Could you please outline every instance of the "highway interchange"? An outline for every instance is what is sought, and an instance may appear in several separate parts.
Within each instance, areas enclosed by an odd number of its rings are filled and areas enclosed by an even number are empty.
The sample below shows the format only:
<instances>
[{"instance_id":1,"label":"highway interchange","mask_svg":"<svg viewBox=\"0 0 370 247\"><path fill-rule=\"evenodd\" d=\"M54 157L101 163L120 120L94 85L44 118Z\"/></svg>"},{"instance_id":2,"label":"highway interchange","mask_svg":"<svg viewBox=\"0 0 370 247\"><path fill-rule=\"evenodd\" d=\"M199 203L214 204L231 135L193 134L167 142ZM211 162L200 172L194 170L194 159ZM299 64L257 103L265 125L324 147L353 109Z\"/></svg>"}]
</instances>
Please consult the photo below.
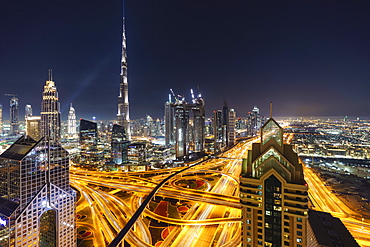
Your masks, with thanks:
<instances>
[{"instance_id":1,"label":"highway interchange","mask_svg":"<svg viewBox=\"0 0 370 247\"><path fill-rule=\"evenodd\" d=\"M245 157L253 142L259 141L259 137L250 140L241 142L231 149L211 158L176 176L155 195L161 198L170 198L191 202L189 209L180 219L154 213L149 207L144 212L137 222L133 230L129 232L125 240L133 246L195 246L199 247L220 246L238 246L240 242L240 212L238 184L241 167L241 159ZM158 183L173 172L182 169L178 168L129 173L87 171L72 167L70 177L72 186L79 191L80 196L77 205L77 212L87 212L88 221L78 220L77 225L87 227L93 231L93 246L105 246L110 243L131 217L144 199ZM370 246L370 224L363 221L360 216L345 205L327 188L316 174L308 168L304 167L305 178L309 188L309 195L314 210L329 212L334 216L340 218L361 246ZM201 178L206 176L215 178L214 183L205 183L201 190L176 186L176 180L182 180L193 176ZM153 241L147 219L167 223L170 227L167 235L161 242Z\"/></svg>"}]
</instances>

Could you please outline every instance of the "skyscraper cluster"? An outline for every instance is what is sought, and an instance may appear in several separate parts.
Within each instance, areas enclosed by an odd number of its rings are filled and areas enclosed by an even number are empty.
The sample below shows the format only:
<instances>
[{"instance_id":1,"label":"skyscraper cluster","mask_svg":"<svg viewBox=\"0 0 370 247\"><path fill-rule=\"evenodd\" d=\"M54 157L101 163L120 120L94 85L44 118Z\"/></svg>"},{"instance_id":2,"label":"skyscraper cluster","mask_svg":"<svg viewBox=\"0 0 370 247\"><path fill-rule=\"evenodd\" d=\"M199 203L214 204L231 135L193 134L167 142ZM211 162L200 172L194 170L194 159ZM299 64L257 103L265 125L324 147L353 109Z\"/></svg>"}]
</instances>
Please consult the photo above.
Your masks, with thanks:
<instances>
[{"instance_id":1,"label":"skyscraper cluster","mask_svg":"<svg viewBox=\"0 0 370 247\"><path fill-rule=\"evenodd\" d=\"M213 128L214 142L213 146L214 152L218 152L222 150L227 147L229 147L235 144L236 133L235 131L236 117L236 113L234 109L229 110L229 108L226 101L224 101L224 107L220 110L214 111L213 122Z\"/></svg>"},{"instance_id":2,"label":"skyscraper cluster","mask_svg":"<svg viewBox=\"0 0 370 247\"><path fill-rule=\"evenodd\" d=\"M165 124L166 128L165 135L165 140L167 145L175 145L176 158L182 158L188 156L191 152L196 153L203 152L205 147L205 103L200 93L195 98L192 90L191 89L192 99L191 103L187 102L184 96L180 95L176 95L172 92L174 98L174 102L172 102L171 94L169 97L169 101L165 103Z\"/></svg>"},{"instance_id":3,"label":"skyscraper cluster","mask_svg":"<svg viewBox=\"0 0 370 247\"><path fill-rule=\"evenodd\" d=\"M3 153L0 156L0 246L76 246L75 219L75 194L69 184L69 154L60 144L60 112L57 89L49 71L49 76L42 95L41 129L39 124L32 125L33 117L30 105L26 107L27 132L34 136L26 135L21 137ZM17 134L18 103L16 97L12 94L11 103L11 113L14 117L11 126L12 133ZM36 130L40 130L39 134Z\"/></svg>"}]
</instances>

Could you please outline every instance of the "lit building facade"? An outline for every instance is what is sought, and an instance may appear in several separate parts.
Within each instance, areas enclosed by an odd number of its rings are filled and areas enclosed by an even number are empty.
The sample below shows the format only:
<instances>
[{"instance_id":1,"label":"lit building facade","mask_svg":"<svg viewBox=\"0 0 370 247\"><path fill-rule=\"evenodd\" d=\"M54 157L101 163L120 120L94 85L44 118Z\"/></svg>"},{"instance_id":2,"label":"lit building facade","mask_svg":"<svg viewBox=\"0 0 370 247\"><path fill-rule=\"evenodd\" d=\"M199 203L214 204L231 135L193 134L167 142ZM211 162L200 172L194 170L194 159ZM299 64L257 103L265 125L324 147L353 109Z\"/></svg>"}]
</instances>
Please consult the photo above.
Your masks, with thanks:
<instances>
[{"instance_id":1,"label":"lit building facade","mask_svg":"<svg viewBox=\"0 0 370 247\"><path fill-rule=\"evenodd\" d=\"M101 162L102 162L103 157L103 153L99 151L98 151L97 147L98 141L98 134L97 123L89 121L84 119L80 119L80 130L79 137L80 141L81 157L81 163L86 164L95 165Z\"/></svg>"},{"instance_id":2,"label":"lit building facade","mask_svg":"<svg viewBox=\"0 0 370 247\"><path fill-rule=\"evenodd\" d=\"M136 165L143 164L146 160L146 152L145 147L146 147L145 143L133 143L129 145L128 146L128 161L133 164Z\"/></svg>"},{"instance_id":3,"label":"lit building facade","mask_svg":"<svg viewBox=\"0 0 370 247\"><path fill-rule=\"evenodd\" d=\"M292 146L283 143L283 130L274 119L270 118L268 122L261 128L261 143L253 143L252 150L248 150L248 158L243 160L242 171L240 179L240 200L242 208L242 246L250 247L253 246L271 246L275 247L286 246L302 247L307 246L307 242L306 231L307 233L308 201L307 186L304 180L302 166L298 161L298 156L293 150Z\"/></svg>"},{"instance_id":4,"label":"lit building facade","mask_svg":"<svg viewBox=\"0 0 370 247\"><path fill-rule=\"evenodd\" d=\"M49 77L47 81L42 94L41 113L41 136L49 138L50 141L55 142L60 142L61 132L60 134L61 129L60 108L60 104L58 100L58 94L56 86L54 81L52 81L52 72L53 71L49 70Z\"/></svg>"},{"instance_id":5,"label":"lit building facade","mask_svg":"<svg viewBox=\"0 0 370 247\"><path fill-rule=\"evenodd\" d=\"M27 135L36 140L40 140L41 138L41 117L39 116L30 116L26 118L26 131Z\"/></svg>"},{"instance_id":6,"label":"lit building facade","mask_svg":"<svg viewBox=\"0 0 370 247\"><path fill-rule=\"evenodd\" d=\"M68 116L68 120L67 131L68 135L73 136L75 136L77 134L76 121L76 117L75 110L72 105L72 103L71 102Z\"/></svg>"},{"instance_id":7,"label":"lit building facade","mask_svg":"<svg viewBox=\"0 0 370 247\"><path fill-rule=\"evenodd\" d=\"M114 163L119 165L123 163L127 163L128 161L128 146L130 142L128 141L127 140L127 136L124 127L116 124L114 124L112 129L111 144L111 154L112 160Z\"/></svg>"},{"instance_id":8,"label":"lit building facade","mask_svg":"<svg viewBox=\"0 0 370 247\"><path fill-rule=\"evenodd\" d=\"M168 146L173 146L175 143L175 123L174 112L174 108L172 104L171 95L169 95L169 102L168 100L165 104L165 144Z\"/></svg>"},{"instance_id":9,"label":"lit building facade","mask_svg":"<svg viewBox=\"0 0 370 247\"><path fill-rule=\"evenodd\" d=\"M203 98L202 98L200 94L197 98L193 99L193 104L191 107L193 115L193 151L197 153L199 152L203 152L205 148L205 103Z\"/></svg>"},{"instance_id":10,"label":"lit building facade","mask_svg":"<svg viewBox=\"0 0 370 247\"><path fill-rule=\"evenodd\" d=\"M189 136L188 132L189 124L189 109L187 106L187 102L184 100L178 100L174 106L175 116L176 132L175 130L176 150L176 156L177 158L186 156L189 152Z\"/></svg>"},{"instance_id":11,"label":"lit building facade","mask_svg":"<svg viewBox=\"0 0 370 247\"><path fill-rule=\"evenodd\" d=\"M0 246L7 246L11 247L20 246L28 247L33 246L62 246L71 247L76 246L75 207L75 194L69 184L69 155L60 145L54 144L50 147L43 137L39 142L27 136L22 136L13 145L0 155Z\"/></svg>"},{"instance_id":12,"label":"lit building facade","mask_svg":"<svg viewBox=\"0 0 370 247\"><path fill-rule=\"evenodd\" d=\"M3 108L1 104L0 105L0 135L3 135Z\"/></svg>"},{"instance_id":13,"label":"lit building facade","mask_svg":"<svg viewBox=\"0 0 370 247\"><path fill-rule=\"evenodd\" d=\"M129 106L128 89L127 72L127 54L126 45L125 24L125 20L123 17L123 21L122 44L121 66L120 81L120 88L118 100L118 109L117 118L118 124L124 127L129 141L130 137L130 129Z\"/></svg>"},{"instance_id":14,"label":"lit building facade","mask_svg":"<svg viewBox=\"0 0 370 247\"><path fill-rule=\"evenodd\" d=\"M225 138L224 133L223 123L222 118L222 111L220 110L216 110L218 111L214 111L213 124L214 142L214 152L216 152L221 151L224 147L224 143L223 139Z\"/></svg>"},{"instance_id":15,"label":"lit building facade","mask_svg":"<svg viewBox=\"0 0 370 247\"><path fill-rule=\"evenodd\" d=\"M12 96L10 100L10 135L17 135L19 132L19 113L18 102L18 98L14 95L10 95Z\"/></svg>"},{"instance_id":16,"label":"lit building facade","mask_svg":"<svg viewBox=\"0 0 370 247\"><path fill-rule=\"evenodd\" d=\"M28 104L25 106L25 120L27 120L27 118L33 116L33 113L32 106Z\"/></svg>"},{"instance_id":17,"label":"lit building facade","mask_svg":"<svg viewBox=\"0 0 370 247\"><path fill-rule=\"evenodd\" d=\"M229 122L228 139L228 144L229 146L233 146L235 143L236 134L235 130L236 120L236 113L234 109L231 109L229 113Z\"/></svg>"}]
</instances>

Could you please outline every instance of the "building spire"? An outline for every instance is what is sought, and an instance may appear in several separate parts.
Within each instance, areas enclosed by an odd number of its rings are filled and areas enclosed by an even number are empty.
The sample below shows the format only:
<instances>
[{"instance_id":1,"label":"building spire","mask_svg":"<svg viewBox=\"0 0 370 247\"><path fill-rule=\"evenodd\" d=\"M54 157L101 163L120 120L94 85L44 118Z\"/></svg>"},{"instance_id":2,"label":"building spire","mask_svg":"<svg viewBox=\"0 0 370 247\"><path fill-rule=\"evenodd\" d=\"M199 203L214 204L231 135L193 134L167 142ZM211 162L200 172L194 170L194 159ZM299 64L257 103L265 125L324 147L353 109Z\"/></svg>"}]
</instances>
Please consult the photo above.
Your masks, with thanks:
<instances>
[{"instance_id":1,"label":"building spire","mask_svg":"<svg viewBox=\"0 0 370 247\"><path fill-rule=\"evenodd\" d=\"M118 99L118 109L117 118L118 124L124 127L128 136L127 137L128 141L130 138L130 128L129 121L130 123L129 114L129 106L128 93L127 70L127 53L126 46L125 23L125 17L123 17L122 46L121 66L120 81L120 89Z\"/></svg>"},{"instance_id":2,"label":"building spire","mask_svg":"<svg viewBox=\"0 0 370 247\"><path fill-rule=\"evenodd\" d=\"M52 81L52 69L49 69L48 72L48 81Z\"/></svg>"},{"instance_id":3,"label":"building spire","mask_svg":"<svg viewBox=\"0 0 370 247\"><path fill-rule=\"evenodd\" d=\"M270 103L270 120L272 117L272 113L273 107L272 109L273 106L271 101Z\"/></svg>"}]
</instances>

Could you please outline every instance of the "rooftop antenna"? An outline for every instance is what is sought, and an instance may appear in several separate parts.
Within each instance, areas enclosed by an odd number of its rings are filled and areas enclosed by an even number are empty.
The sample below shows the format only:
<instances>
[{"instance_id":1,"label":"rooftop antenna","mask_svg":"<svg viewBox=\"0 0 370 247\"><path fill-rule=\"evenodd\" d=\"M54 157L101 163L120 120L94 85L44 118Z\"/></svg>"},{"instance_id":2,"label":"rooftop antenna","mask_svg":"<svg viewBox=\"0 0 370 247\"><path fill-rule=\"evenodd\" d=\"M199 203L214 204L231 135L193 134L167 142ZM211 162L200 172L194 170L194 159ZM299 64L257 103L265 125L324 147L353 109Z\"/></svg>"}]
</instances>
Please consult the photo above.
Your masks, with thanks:
<instances>
[{"instance_id":1,"label":"rooftop antenna","mask_svg":"<svg viewBox=\"0 0 370 247\"><path fill-rule=\"evenodd\" d=\"M272 108L273 110L272 106L272 102L270 102L270 118L272 118Z\"/></svg>"},{"instance_id":2,"label":"rooftop antenna","mask_svg":"<svg viewBox=\"0 0 370 247\"><path fill-rule=\"evenodd\" d=\"M193 94L193 89L189 90L191 91L191 93L193 104L195 102L194 93Z\"/></svg>"},{"instance_id":3,"label":"rooftop antenna","mask_svg":"<svg viewBox=\"0 0 370 247\"><path fill-rule=\"evenodd\" d=\"M49 69L48 72L48 80L51 81L52 81L52 69Z\"/></svg>"}]
</instances>

